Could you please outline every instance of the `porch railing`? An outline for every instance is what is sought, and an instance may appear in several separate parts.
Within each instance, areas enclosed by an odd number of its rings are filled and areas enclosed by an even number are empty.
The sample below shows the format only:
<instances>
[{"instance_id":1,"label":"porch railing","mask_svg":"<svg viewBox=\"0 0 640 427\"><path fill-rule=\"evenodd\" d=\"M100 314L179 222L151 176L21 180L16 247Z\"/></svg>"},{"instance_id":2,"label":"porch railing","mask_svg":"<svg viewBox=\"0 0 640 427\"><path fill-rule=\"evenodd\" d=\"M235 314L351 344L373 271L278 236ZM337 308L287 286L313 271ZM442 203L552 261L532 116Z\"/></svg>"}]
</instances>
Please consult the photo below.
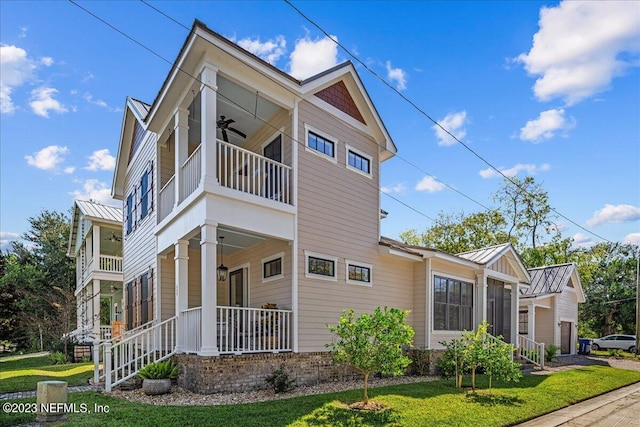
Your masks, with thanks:
<instances>
[{"instance_id":1,"label":"porch railing","mask_svg":"<svg viewBox=\"0 0 640 427\"><path fill-rule=\"evenodd\" d=\"M292 350L291 339L291 324L292 312L288 310L217 306L217 315L216 342L220 354L234 354L268 352L286 352ZM182 350L186 353L196 353L200 351L202 343L201 306L183 311L180 323L180 335L179 342Z\"/></svg>"},{"instance_id":2,"label":"porch railing","mask_svg":"<svg viewBox=\"0 0 640 427\"><path fill-rule=\"evenodd\" d=\"M104 381L105 391L110 392L113 387L135 376L140 369L153 362L164 360L175 354L176 344L176 325L177 317L173 317L157 324L143 329L132 335L119 341L106 341L94 346L94 381L99 382ZM102 359L104 370L100 371L99 363Z\"/></svg>"},{"instance_id":3,"label":"porch railing","mask_svg":"<svg viewBox=\"0 0 640 427\"><path fill-rule=\"evenodd\" d=\"M112 272L116 272L121 273L123 270L123 258L121 257L105 255L99 255L99 269L102 271Z\"/></svg>"},{"instance_id":4,"label":"porch railing","mask_svg":"<svg viewBox=\"0 0 640 427\"><path fill-rule=\"evenodd\" d=\"M524 336L518 334L518 349L520 357L538 366L544 370L545 354L545 343L539 343Z\"/></svg>"},{"instance_id":5,"label":"porch railing","mask_svg":"<svg viewBox=\"0 0 640 427\"><path fill-rule=\"evenodd\" d=\"M184 200L195 191L199 184L202 176L201 169L201 145L199 145L183 164L180 170L180 201Z\"/></svg>"},{"instance_id":6,"label":"porch railing","mask_svg":"<svg viewBox=\"0 0 640 427\"><path fill-rule=\"evenodd\" d=\"M107 340L111 340L112 338L112 329L111 325L100 325L100 340L102 341Z\"/></svg>"},{"instance_id":7,"label":"porch railing","mask_svg":"<svg viewBox=\"0 0 640 427\"><path fill-rule=\"evenodd\" d=\"M290 183L291 167L265 157L258 154L217 139L217 176L221 186L288 204L290 204Z\"/></svg>"},{"instance_id":8,"label":"porch railing","mask_svg":"<svg viewBox=\"0 0 640 427\"><path fill-rule=\"evenodd\" d=\"M163 219L172 211L175 204L175 175L173 175L162 188L159 193L159 216L158 221L161 221Z\"/></svg>"}]
</instances>

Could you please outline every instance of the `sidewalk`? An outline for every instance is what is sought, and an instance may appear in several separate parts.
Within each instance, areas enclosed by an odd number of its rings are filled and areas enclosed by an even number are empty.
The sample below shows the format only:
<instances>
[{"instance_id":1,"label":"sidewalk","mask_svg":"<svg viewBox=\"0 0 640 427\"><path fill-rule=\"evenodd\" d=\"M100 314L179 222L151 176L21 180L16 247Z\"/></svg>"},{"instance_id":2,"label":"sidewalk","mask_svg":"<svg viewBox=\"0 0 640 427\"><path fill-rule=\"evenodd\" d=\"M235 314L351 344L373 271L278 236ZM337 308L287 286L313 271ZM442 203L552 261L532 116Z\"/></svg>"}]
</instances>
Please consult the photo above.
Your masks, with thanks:
<instances>
[{"instance_id":1,"label":"sidewalk","mask_svg":"<svg viewBox=\"0 0 640 427\"><path fill-rule=\"evenodd\" d=\"M584 401L559 410L518 425L524 427L548 427L564 425L577 427L597 425L602 426L640 426L640 383L636 383Z\"/></svg>"},{"instance_id":2,"label":"sidewalk","mask_svg":"<svg viewBox=\"0 0 640 427\"><path fill-rule=\"evenodd\" d=\"M5 400L27 398L36 396L36 390L32 390L28 391L16 392L0 394L0 401ZM88 385L84 386L76 386L68 387L66 391L70 392L98 391L103 391L103 388L99 386Z\"/></svg>"}]
</instances>

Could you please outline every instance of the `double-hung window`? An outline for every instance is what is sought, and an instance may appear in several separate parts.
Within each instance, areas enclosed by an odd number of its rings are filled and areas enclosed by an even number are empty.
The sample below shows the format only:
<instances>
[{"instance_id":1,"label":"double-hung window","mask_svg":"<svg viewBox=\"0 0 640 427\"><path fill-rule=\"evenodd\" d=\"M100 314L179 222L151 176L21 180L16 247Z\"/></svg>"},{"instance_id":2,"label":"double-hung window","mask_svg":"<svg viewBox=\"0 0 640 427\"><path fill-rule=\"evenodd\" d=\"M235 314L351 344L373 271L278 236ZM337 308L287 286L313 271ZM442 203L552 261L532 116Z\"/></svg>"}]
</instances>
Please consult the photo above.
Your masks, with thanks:
<instances>
[{"instance_id":1,"label":"double-hung window","mask_svg":"<svg viewBox=\"0 0 640 427\"><path fill-rule=\"evenodd\" d=\"M135 191L132 191L127 197L126 201L125 212L125 229L126 235L129 235L133 230L135 223L135 204L134 199Z\"/></svg>"},{"instance_id":2,"label":"double-hung window","mask_svg":"<svg viewBox=\"0 0 640 427\"><path fill-rule=\"evenodd\" d=\"M472 317L473 311L473 284L459 280L437 276L434 276L434 330L450 330L454 331L469 330L473 329Z\"/></svg>"},{"instance_id":3,"label":"double-hung window","mask_svg":"<svg viewBox=\"0 0 640 427\"><path fill-rule=\"evenodd\" d=\"M139 210L140 220L144 219L151 211L153 207L153 192L152 188L153 180L153 164L154 163L150 162L147 168L142 176L140 180L139 187Z\"/></svg>"}]
</instances>

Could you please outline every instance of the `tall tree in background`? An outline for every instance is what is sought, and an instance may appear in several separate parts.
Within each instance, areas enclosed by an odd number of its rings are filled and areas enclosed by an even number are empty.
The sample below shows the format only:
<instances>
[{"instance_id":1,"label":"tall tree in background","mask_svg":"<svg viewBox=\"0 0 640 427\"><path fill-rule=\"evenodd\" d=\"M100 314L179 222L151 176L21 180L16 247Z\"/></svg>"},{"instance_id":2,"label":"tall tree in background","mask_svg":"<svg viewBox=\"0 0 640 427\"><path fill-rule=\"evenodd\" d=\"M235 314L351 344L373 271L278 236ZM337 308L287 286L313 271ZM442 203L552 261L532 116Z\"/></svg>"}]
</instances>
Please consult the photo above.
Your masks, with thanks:
<instances>
[{"instance_id":1,"label":"tall tree in background","mask_svg":"<svg viewBox=\"0 0 640 427\"><path fill-rule=\"evenodd\" d=\"M466 215L462 213L458 214L448 214L440 212L434 226L420 234L413 228L400 234L400 239L409 244L427 247L454 254L460 253L488 246L505 243L510 241L508 234L504 231L507 221L498 209Z\"/></svg>"},{"instance_id":2,"label":"tall tree in background","mask_svg":"<svg viewBox=\"0 0 640 427\"><path fill-rule=\"evenodd\" d=\"M68 238L70 229L69 220L65 214L53 211L44 210L36 217L29 218L30 229L21 236L28 244L13 242L10 254L6 255L6 267L3 275L0 279L0 297L7 315L10 338L22 347L45 348L54 343L59 342L63 334L70 331L69 327L75 324L75 299L73 295L75 284L75 276L74 261L66 256Z\"/></svg>"}]
</instances>

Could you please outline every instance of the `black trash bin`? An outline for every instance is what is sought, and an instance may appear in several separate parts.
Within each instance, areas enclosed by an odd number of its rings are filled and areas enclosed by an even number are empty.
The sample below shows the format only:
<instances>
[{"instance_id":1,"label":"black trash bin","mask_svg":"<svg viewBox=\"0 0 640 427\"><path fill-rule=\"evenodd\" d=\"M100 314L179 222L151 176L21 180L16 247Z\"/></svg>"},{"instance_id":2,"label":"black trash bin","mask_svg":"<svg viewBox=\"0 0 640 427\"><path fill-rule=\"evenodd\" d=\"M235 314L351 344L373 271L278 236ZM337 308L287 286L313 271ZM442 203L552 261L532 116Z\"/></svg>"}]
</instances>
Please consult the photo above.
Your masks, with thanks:
<instances>
[{"instance_id":1,"label":"black trash bin","mask_svg":"<svg viewBox=\"0 0 640 427\"><path fill-rule=\"evenodd\" d=\"M579 348L578 353L582 355L590 355L591 348L591 344L592 340L590 339L584 338L580 338L579 341Z\"/></svg>"}]
</instances>

